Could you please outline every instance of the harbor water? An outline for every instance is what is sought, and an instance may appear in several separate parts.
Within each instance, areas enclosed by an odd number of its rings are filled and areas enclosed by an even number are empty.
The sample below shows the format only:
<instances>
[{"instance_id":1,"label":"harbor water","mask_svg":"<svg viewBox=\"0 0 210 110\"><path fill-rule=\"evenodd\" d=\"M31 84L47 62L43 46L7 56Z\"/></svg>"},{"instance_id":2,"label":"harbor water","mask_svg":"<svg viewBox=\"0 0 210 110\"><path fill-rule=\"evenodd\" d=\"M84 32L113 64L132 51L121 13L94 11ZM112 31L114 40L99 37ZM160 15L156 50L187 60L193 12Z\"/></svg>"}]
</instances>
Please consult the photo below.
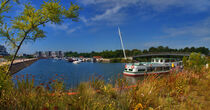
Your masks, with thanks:
<instances>
[{"instance_id":1,"label":"harbor water","mask_svg":"<svg viewBox=\"0 0 210 110\"><path fill-rule=\"evenodd\" d=\"M81 82L85 82L89 81L93 79L93 77L100 77L100 79L104 80L104 81L113 83L113 81L117 78L122 77L122 73L124 69L124 63L99 63L83 62L79 64L75 64L68 62L64 60L46 59L40 59L28 67L24 69L13 75L13 81L16 82L16 79L33 79L35 85L44 84L48 84L48 83L53 81L58 80L63 82L66 88L73 88L78 86Z\"/></svg>"}]
</instances>

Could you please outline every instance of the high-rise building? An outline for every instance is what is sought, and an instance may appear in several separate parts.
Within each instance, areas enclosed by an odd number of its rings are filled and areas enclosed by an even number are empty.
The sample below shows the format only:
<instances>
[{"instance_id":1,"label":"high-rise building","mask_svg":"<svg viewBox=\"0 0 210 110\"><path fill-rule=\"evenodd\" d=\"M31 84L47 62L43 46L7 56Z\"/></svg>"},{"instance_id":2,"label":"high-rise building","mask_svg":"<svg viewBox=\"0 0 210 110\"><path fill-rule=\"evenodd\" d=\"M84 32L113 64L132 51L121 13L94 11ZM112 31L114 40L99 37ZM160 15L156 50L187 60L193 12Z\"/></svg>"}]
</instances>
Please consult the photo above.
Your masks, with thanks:
<instances>
[{"instance_id":1,"label":"high-rise building","mask_svg":"<svg viewBox=\"0 0 210 110\"><path fill-rule=\"evenodd\" d=\"M36 52L35 56L39 58L44 57L45 57L45 54L41 51L37 51L39 52Z\"/></svg>"},{"instance_id":2,"label":"high-rise building","mask_svg":"<svg viewBox=\"0 0 210 110\"><path fill-rule=\"evenodd\" d=\"M5 47L1 45L0 46L0 56L8 56L9 55L8 52L7 52Z\"/></svg>"},{"instance_id":3,"label":"high-rise building","mask_svg":"<svg viewBox=\"0 0 210 110\"><path fill-rule=\"evenodd\" d=\"M54 56L52 56L52 51L46 51L45 53L46 57L50 58Z\"/></svg>"},{"instance_id":4,"label":"high-rise building","mask_svg":"<svg viewBox=\"0 0 210 110\"><path fill-rule=\"evenodd\" d=\"M54 51L49 51L41 52L43 51L40 51L36 52L34 56L40 58L44 58L42 57L47 58L55 58L55 57L59 58L63 58L64 57L64 53L62 51L58 51L52 52Z\"/></svg>"},{"instance_id":5,"label":"high-rise building","mask_svg":"<svg viewBox=\"0 0 210 110\"><path fill-rule=\"evenodd\" d=\"M61 58L65 57L64 56L63 52L61 51L57 51L55 52L56 56L56 57Z\"/></svg>"},{"instance_id":6,"label":"high-rise building","mask_svg":"<svg viewBox=\"0 0 210 110\"><path fill-rule=\"evenodd\" d=\"M64 53L61 51L59 51L59 57L62 58L64 57Z\"/></svg>"}]
</instances>

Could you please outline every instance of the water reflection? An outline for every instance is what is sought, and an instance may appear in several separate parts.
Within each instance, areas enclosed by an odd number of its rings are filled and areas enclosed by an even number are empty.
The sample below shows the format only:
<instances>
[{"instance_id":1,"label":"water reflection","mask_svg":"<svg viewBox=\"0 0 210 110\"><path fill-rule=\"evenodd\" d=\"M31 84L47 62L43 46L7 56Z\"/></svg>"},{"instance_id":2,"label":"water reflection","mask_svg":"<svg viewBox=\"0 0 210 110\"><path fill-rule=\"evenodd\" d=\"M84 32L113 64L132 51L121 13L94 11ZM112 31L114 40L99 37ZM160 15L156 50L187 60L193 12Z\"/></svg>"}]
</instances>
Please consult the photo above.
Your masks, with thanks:
<instances>
[{"instance_id":1,"label":"water reflection","mask_svg":"<svg viewBox=\"0 0 210 110\"><path fill-rule=\"evenodd\" d=\"M169 75L169 73L165 73L167 74L158 74L152 75L138 76L129 76L123 75L124 79L125 78L129 85L136 85L139 81L143 81L145 79L149 77L154 76L157 78L160 78L165 77Z\"/></svg>"},{"instance_id":2,"label":"water reflection","mask_svg":"<svg viewBox=\"0 0 210 110\"><path fill-rule=\"evenodd\" d=\"M145 76L129 76L123 75L124 79L125 78L129 85L135 85L138 81L142 81L147 77Z\"/></svg>"}]
</instances>

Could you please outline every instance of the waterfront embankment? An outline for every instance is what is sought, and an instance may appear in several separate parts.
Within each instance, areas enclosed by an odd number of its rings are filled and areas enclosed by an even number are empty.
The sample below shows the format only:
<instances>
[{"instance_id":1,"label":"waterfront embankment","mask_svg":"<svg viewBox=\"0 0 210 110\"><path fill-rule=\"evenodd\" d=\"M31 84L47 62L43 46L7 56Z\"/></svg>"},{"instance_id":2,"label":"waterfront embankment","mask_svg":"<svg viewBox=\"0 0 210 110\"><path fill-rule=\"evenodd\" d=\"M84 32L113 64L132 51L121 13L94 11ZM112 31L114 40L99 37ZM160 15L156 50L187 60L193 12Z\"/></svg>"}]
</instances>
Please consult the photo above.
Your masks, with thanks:
<instances>
[{"instance_id":1,"label":"waterfront embankment","mask_svg":"<svg viewBox=\"0 0 210 110\"><path fill-rule=\"evenodd\" d=\"M34 62L38 60L37 58L32 58L30 59L19 59L15 60L10 73L12 75L16 73L29 66L34 63ZM9 65L10 62L2 62L1 64L0 62L0 66L3 65Z\"/></svg>"}]
</instances>

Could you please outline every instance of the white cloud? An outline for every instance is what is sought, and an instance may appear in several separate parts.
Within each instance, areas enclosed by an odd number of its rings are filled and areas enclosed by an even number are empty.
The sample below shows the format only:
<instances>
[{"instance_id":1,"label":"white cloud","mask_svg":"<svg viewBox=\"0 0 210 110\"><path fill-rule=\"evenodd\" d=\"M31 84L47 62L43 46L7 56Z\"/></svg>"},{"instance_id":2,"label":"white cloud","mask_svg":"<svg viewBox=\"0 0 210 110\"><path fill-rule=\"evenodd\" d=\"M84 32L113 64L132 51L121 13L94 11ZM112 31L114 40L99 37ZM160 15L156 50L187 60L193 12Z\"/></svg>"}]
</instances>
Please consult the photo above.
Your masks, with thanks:
<instances>
[{"instance_id":1,"label":"white cloud","mask_svg":"<svg viewBox=\"0 0 210 110\"><path fill-rule=\"evenodd\" d=\"M122 9L127 7L131 5L131 4L133 5L139 0L81 0L80 2L84 5L94 5L96 13L98 13L89 18L85 20L82 17L82 21L83 21L88 24L99 24L95 22L101 21L99 22L103 21L107 24L120 24L124 19L127 14L125 12L121 11Z\"/></svg>"},{"instance_id":2,"label":"white cloud","mask_svg":"<svg viewBox=\"0 0 210 110\"><path fill-rule=\"evenodd\" d=\"M144 43L144 47L148 48L152 47L156 47L164 44L164 42L162 41L150 41L152 42L148 42Z\"/></svg>"},{"instance_id":3,"label":"white cloud","mask_svg":"<svg viewBox=\"0 0 210 110\"><path fill-rule=\"evenodd\" d=\"M72 29L68 29L67 33L69 34L75 32L75 31L80 29L82 27L77 26L79 27L76 27Z\"/></svg>"},{"instance_id":4,"label":"white cloud","mask_svg":"<svg viewBox=\"0 0 210 110\"><path fill-rule=\"evenodd\" d=\"M68 34L72 33L80 29L82 27L78 27L80 26L74 28L70 28L70 24L66 23L65 25L64 23L60 25L56 24L47 23L47 26L53 28L55 30L60 30L64 31Z\"/></svg>"},{"instance_id":5,"label":"white cloud","mask_svg":"<svg viewBox=\"0 0 210 110\"><path fill-rule=\"evenodd\" d=\"M107 9L103 14L97 15L90 20L94 21L98 21L104 19L110 18L112 15L117 13L122 7L123 6L117 6L110 9Z\"/></svg>"},{"instance_id":6,"label":"white cloud","mask_svg":"<svg viewBox=\"0 0 210 110\"><path fill-rule=\"evenodd\" d=\"M81 15L80 20L83 21L85 23L89 22L87 21L89 20L84 17L82 16Z\"/></svg>"},{"instance_id":7,"label":"white cloud","mask_svg":"<svg viewBox=\"0 0 210 110\"><path fill-rule=\"evenodd\" d=\"M173 27L164 28L163 30L164 36L157 36L153 37L152 41L144 43L144 46L147 47L163 45L164 46L172 46L175 48L190 46L205 46L209 48L210 46L210 17L208 18L203 20L199 22L195 23L192 24L187 26Z\"/></svg>"},{"instance_id":8,"label":"white cloud","mask_svg":"<svg viewBox=\"0 0 210 110\"><path fill-rule=\"evenodd\" d=\"M205 37L209 36L210 38L210 17L206 19L197 23L195 23L189 26L185 26L176 28L171 27L173 28L167 27L169 28L164 29L164 31L166 35L165 37L180 37L178 36L182 37L184 36L188 37L186 36L191 37L199 37L197 38Z\"/></svg>"},{"instance_id":9,"label":"white cloud","mask_svg":"<svg viewBox=\"0 0 210 110\"><path fill-rule=\"evenodd\" d=\"M62 30L67 30L70 24L64 24L64 23L60 25L56 24L52 23L54 24L48 23L46 24L48 25L46 26L51 27L55 29Z\"/></svg>"},{"instance_id":10,"label":"white cloud","mask_svg":"<svg viewBox=\"0 0 210 110\"><path fill-rule=\"evenodd\" d=\"M166 10L171 7L185 8L186 9L190 10L191 12L196 11L204 11L208 10L210 5L210 1L208 0L138 0L141 1L142 6L143 5L145 5L152 6L150 7L157 11L161 11Z\"/></svg>"},{"instance_id":11,"label":"white cloud","mask_svg":"<svg viewBox=\"0 0 210 110\"><path fill-rule=\"evenodd\" d=\"M86 6L93 6L96 14L89 18L86 18L85 23L88 24L88 23L91 24L92 22L103 21L106 23L108 22L109 23L119 24L123 22L129 14L130 13L124 12L131 7L139 8L137 9L139 10L135 13L138 14L144 18L144 16L148 16L149 15L145 15L145 11L150 10L152 10L157 13L166 11L169 9L174 7L183 9L183 12L196 13L196 12L209 11L210 7L210 1L208 0L80 0L80 3Z\"/></svg>"}]
</instances>

